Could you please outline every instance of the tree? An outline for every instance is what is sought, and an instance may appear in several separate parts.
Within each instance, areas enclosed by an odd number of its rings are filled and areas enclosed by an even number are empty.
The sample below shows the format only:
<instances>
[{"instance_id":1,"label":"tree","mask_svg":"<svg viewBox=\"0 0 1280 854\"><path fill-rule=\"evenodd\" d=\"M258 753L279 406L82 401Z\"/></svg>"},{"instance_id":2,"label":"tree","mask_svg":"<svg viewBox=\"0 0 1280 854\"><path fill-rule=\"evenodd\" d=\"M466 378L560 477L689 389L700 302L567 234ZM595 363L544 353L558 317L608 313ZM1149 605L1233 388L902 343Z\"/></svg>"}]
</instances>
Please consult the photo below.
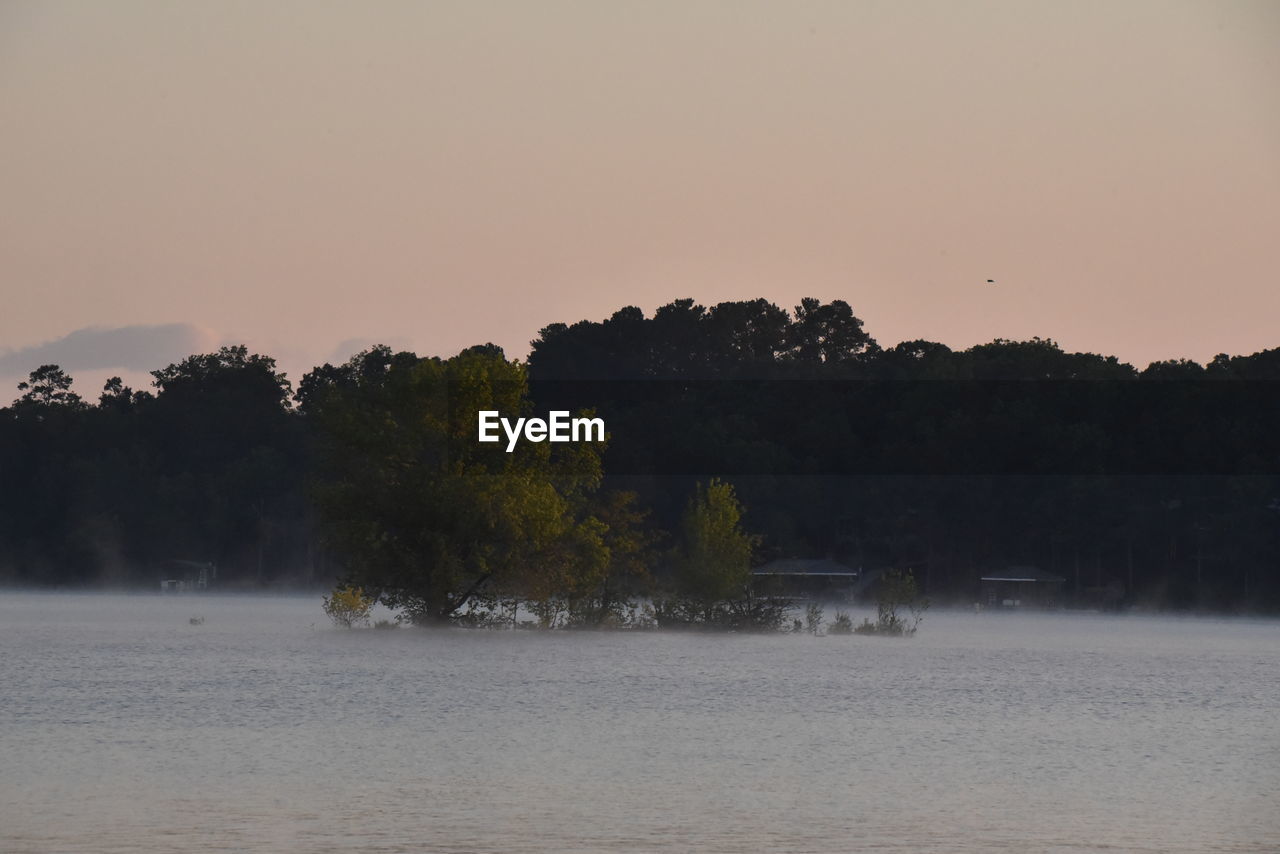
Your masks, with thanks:
<instances>
[{"instance_id":1,"label":"tree","mask_svg":"<svg viewBox=\"0 0 1280 854\"><path fill-rule=\"evenodd\" d=\"M154 468L151 480L144 487L151 501L152 529L146 540L151 559L196 554L223 566L228 581L247 580L264 584L271 567L283 562L284 529L304 526L301 484L306 465L302 420L290 408L291 385L270 356L251 353L243 346L229 346L212 353L196 354L152 372L157 393L154 399L136 398L139 437Z\"/></svg>"},{"instance_id":2,"label":"tree","mask_svg":"<svg viewBox=\"0 0 1280 854\"><path fill-rule=\"evenodd\" d=\"M677 588L679 593L695 602L707 619L711 618L715 608L728 600L746 596L751 578L751 559L757 539L744 531L741 525L742 508L731 485L713 478L707 485L698 484L684 514L681 524L681 540L677 560Z\"/></svg>"},{"instance_id":3,"label":"tree","mask_svg":"<svg viewBox=\"0 0 1280 854\"><path fill-rule=\"evenodd\" d=\"M864 355L878 352L878 347L874 339L864 330L862 321L853 315L851 307L841 299L825 305L815 298L804 298L795 309L795 320L791 327L790 338L792 359L803 362L843 363L853 361Z\"/></svg>"},{"instance_id":4,"label":"tree","mask_svg":"<svg viewBox=\"0 0 1280 854\"><path fill-rule=\"evenodd\" d=\"M13 402L15 408L62 406L74 409L82 408L84 404L80 396L69 390L74 379L56 364L42 365L30 373L27 381L18 383L17 389L26 393Z\"/></svg>"},{"instance_id":5,"label":"tree","mask_svg":"<svg viewBox=\"0 0 1280 854\"><path fill-rule=\"evenodd\" d=\"M1141 378L1145 380L1198 380L1205 378L1205 368L1198 363L1187 359L1153 361L1141 373Z\"/></svg>"},{"instance_id":6,"label":"tree","mask_svg":"<svg viewBox=\"0 0 1280 854\"><path fill-rule=\"evenodd\" d=\"M418 623L452 620L477 597L495 591L539 600L571 590L602 571L608 560L601 524L586 512L587 498L600 485L599 445L532 443L520 443L513 452L476 441L476 412L490 409L511 415L527 413L525 369L495 348L472 348L450 359L424 358L379 347L354 356L344 367L323 366L303 380L301 396L304 414L316 424L319 466L313 490L329 542L345 563L350 580Z\"/></svg>"},{"instance_id":7,"label":"tree","mask_svg":"<svg viewBox=\"0 0 1280 854\"><path fill-rule=\"evenodd\" d=\"M790 319L786 311L762 298L748 301L724 302L712 307L701 322L701 326L720 373L741 374L741 368L772 364L785 352Z\"/></svg>"},{"instance_id":8,"label":"tree","mask_svg":"<svg viewBox=\"0 0 1280 854\"><path fill-rule=\"evenodd\" d=\"M634 606L633 597L652 591L650 569L655 559L658 535L647 526L648 511L638 506L638 495L630 491L611 489L598 494L591 503L591 516L599 521L601 541L607 550L607 558L598 572L580 577L568 605L570 617L576 624L594 626L611 622L623 622L626 608Z\"/></svg>"},{"instance_id":9,"label":"tree","mask_svg":"<svg viewBox=\"0 0 1280 854\"><path fill-rule=\"evenodd\" d=\"M363 589L356 587L347 586L334 589L331 595L323 598L322 606L324 611L336 625L346 628L352 628L358 625L367 625L374 601L364 594Z\"/></svg>"},{"instance_id":10,"label":"tree","mask_svg":"<svg viewBox=\"0 0 1280 854\"><path fill-rule=\"evenodd\" d=\"M891 636L910 636L915 634L929 604L927 599L921 598L916 580L910 570L904 571L890 569L882 575L877 588L877 620L874 624L866 621L854 630L861 634L877 634ZM902 615L904 609L909 613L909 617Z\"/></svg>"},{"instance_id":11,"label":"tree","mask_svg":"<svg viewBox=\"0 0 1280 854\"><path fill-rule=\"evenodd\" d=\"M1053 340L1034 337L1027 341L997 339L988 344L976 345L963 353L972 378L982 380L1061 380L1076 379L1099 380L1128 380L1136 378L1138 374L1130 364L1120 362L1114 355L1106 357L1091 353L1067 353Z\"/></svg>"}]
</instances>

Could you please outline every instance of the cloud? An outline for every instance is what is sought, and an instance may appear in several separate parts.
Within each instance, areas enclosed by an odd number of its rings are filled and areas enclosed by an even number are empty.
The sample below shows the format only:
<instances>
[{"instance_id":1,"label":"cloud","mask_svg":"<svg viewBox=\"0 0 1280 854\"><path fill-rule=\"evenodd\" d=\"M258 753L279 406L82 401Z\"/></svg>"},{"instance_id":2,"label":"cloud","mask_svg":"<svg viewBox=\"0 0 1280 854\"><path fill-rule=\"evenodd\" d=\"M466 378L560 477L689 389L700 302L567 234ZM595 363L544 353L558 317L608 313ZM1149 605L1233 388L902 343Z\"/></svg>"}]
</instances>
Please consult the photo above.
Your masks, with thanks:
<instances>
[{"instance_id":1,"label":"cloud","mask_svg":"<svg viewBox=\"0 0 1280 854\"><path fill-rule=\"evenodd\" d=\"M76 330L61 338L20 349L0 350L0 376L24 376L42 364L56 364L68 371L120 370L127 372L144 372L164 367L194 353L208 352L219 345L217 334L192 324L174 324L134 325L114 328L88 327Z\"/></svg>"}]
</instances>

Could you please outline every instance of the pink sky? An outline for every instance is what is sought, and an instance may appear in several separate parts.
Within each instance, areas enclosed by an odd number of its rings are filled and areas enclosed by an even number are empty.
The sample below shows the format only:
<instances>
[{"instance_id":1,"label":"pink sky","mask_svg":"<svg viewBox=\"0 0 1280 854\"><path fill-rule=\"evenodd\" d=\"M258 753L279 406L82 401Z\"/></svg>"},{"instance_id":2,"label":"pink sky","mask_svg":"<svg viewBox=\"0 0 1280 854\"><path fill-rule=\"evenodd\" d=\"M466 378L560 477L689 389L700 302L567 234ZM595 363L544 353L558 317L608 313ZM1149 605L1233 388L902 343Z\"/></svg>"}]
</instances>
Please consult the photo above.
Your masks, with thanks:
<instances>
[{"instance_id":1,"label":"pink sky","mask_svg":"<svg viewBox=\"0 0 1280 854\"><path fill-rule=\"evenodd\" d=\"M1114 354L1133 362L1280 347L1280 4L1272 2L855 2L219 2L8 2L0 6L0 375L24 373L46 357L74 363L80 392L93 396L99 376L159 367L190 349L240 341L277 356L291 374L378 340L442 356L490 339L522 357L540 327L691 296L704 303L763 296L789 308L805 295L846 299L882 344L923 337L961 348L996 338L1054 337L1066 348Z\"/></svg>"}]
</instances>

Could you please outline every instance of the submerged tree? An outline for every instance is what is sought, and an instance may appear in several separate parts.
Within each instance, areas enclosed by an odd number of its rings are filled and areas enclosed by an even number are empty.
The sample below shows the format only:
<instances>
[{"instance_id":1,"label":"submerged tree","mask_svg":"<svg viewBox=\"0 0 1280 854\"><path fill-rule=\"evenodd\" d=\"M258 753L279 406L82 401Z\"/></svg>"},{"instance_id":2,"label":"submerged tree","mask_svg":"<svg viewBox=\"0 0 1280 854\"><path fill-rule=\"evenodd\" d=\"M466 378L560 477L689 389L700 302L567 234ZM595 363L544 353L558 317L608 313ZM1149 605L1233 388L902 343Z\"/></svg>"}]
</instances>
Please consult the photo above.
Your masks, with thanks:
<instances>
[{"instance_id":1,"label":"submerged tree","mask_svg":"<svg viewBox=\"0 0 1280 854\"><path fill-rule=\"evenodd\" d=\"M636 609L635 598L652 592L653 582L649 569L655 561L658 536L648 525L648 511L639 505L637 495L630 491L613 489L603 491L591 499L589 513L598 522L601 541L608 551L604 562L595 565L592 572L579 575L565 602L570 625L583 626L619 625L628 622L627 611Z\"/></svg>"},{"instance_id":2,"label":"submerged tree","mask_svg":"<svg viewBox=\"0 0 1280 854\"><path fill-rule=\"evenodd\" d=\"M324 597L322 605L324 611L337 626L348 628L367 625L374 602L372 598L368 597L361 588L347 586L334 589L331 595Z\"/></svg>"},{"instance_id":3,"label":"submerged tree","mask_svg":"<svg viewBox=\"0 0 1280 854\"><path fill-rule=\"evenodd\" d=\"M750 580L750 564L754 541L741 527L742 509L730 484L713 478L708 485L699 484L686 509L681 526L682 541L677 562L678 576L677 581L680 592L703 603L712 603L741 595Z\"/></svg>"},{"instance_id":4,"label":"submerged tree","mask_svg":"<svg viewBox=\"0 0 1280 854\"><path fill-rule=\"evenodd\" d=\"M751 560L759 538L745 531L741 523L743 509L731 485L713 478L707 485L698 484L681 520L679 543L675 553L674 600L659 603L660 619L672 623L718 624L755 628L778 627L786 606L756 596L751 583Z\"/></svg>"},{"instance_id":5,"label":"submerged tree","mask_svg":"<svg viewBox=\"0 0 1280 854\"><path fill-rule=\"evenodd\" d=\"M862 634L875 634L891 636L910 636L915 634L929 604L928 600L921 597L918 585L912 572L892 569L886 571L879 580L877 591L877 619L874 624L867 620L853 631Z\"/></svg>"},{"instance_id":6,"label":"submerged tree","mask_svg":"<svg viewBox=\"0 0 1280 854\"><path fill-rule=\"evenodd\" d=\"M342 367L325 366L304 378L300 394L303 411L318 424L319 474L313 488L328 540L346 565L350 578L390 607L401 609L415 622L438 622L453 618L479 596L496 591L537 599L592 583L606 568L610 556L603 540L603 524L587 513L588 499L601 480L598 445L521 443L513 451L476 441L476 412L489 409L512 415L528 412L524 366L505 359L497 348L473 348L450 359L423 358L378 347L357 355Z\"/></svg>"}]
</instances>

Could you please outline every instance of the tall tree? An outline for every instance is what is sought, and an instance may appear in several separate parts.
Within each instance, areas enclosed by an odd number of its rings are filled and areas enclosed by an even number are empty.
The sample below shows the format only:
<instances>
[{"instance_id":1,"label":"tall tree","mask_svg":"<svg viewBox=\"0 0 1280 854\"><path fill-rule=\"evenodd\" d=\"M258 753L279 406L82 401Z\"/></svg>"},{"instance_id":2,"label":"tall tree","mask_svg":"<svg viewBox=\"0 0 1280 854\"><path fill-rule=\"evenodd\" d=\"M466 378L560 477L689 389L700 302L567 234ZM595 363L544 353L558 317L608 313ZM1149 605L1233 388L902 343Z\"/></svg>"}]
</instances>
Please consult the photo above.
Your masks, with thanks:
<instances>
[{"instance_id":1,"label":"tall tree","mask_svg":"<svg viewBox=\"0 0 1280 854\"><path fill-rule=\"evenodd\" d=\"M291 384L269 356L251 353L243 346L229 346L212 353L193 355L152 373L158 394L138 410L140 438L155 463L151 481L144 487L157 498L155 527L147 550L151 559L187 557L218 562L221 580L265 583L283 530L302 513L300 484L306 464L301 420L291 411Z\"/></svg>"},{"instance_id":2,"label":"tall tree","mask_svg":"<svg viewBox=\"0 0 1280 854\"><path fill-rule=\"evenodd\" d=\"M346 565L351 581L420 622L439 622L453 617L478 595L490 590L507 590L535 598L568 589L602 571L609 561L600 523L583 512L586 497L600 484L599 449L590 444L519 443L514 452L476 441L478 410L496 410L511 418L529 413L524 366L489 348L474 348L447 360L391 352L381 347L359 354L342 367L326 366L303 380L303 409L318 427L320 466L314 492L329 540Z\"/></svg>"},{"instance_id":3,"label":"tall tree","mask_svg":"<svg viewBox=\"0 0 1280 854\"><path fill-rule=\"evenodd\" d=\"M55 363L41 366L29 374L28 380L18 384L18 390L25 393L13 402L14 407L20 409L41 408L53 406L62 406L74 409L83 407L84 403L79 395L70 390L73 378Z\"/></svg>"},{"instance_id":4,"label":"tall tree","mask_svg":"<svg viewBox=\"0 0 1280 854\"><path fill-rule=\"evenodd\" d=\"M713 478L707 485L699 484L689 502L681 523L681 538L677 560L677 582L680 592L708 608L730 599L744 595L751 579L751 560L756 539L741 528L742 508L731 485Z\"/></svg>"},{"instance_id":5,"label":"tall tree","mask_svg":"<svg viewBox=\"0 0 1280 854\"><path fill-rule=\"evenodd\" d=\"M795 309L795 317L790 334L791 357L800 362L848 363L879 350L875 340L864 330L862 321L853 315L851 307L844 300L835 300L825 305L815 298L804 298Z\"/></svg>"}]
</instances>

